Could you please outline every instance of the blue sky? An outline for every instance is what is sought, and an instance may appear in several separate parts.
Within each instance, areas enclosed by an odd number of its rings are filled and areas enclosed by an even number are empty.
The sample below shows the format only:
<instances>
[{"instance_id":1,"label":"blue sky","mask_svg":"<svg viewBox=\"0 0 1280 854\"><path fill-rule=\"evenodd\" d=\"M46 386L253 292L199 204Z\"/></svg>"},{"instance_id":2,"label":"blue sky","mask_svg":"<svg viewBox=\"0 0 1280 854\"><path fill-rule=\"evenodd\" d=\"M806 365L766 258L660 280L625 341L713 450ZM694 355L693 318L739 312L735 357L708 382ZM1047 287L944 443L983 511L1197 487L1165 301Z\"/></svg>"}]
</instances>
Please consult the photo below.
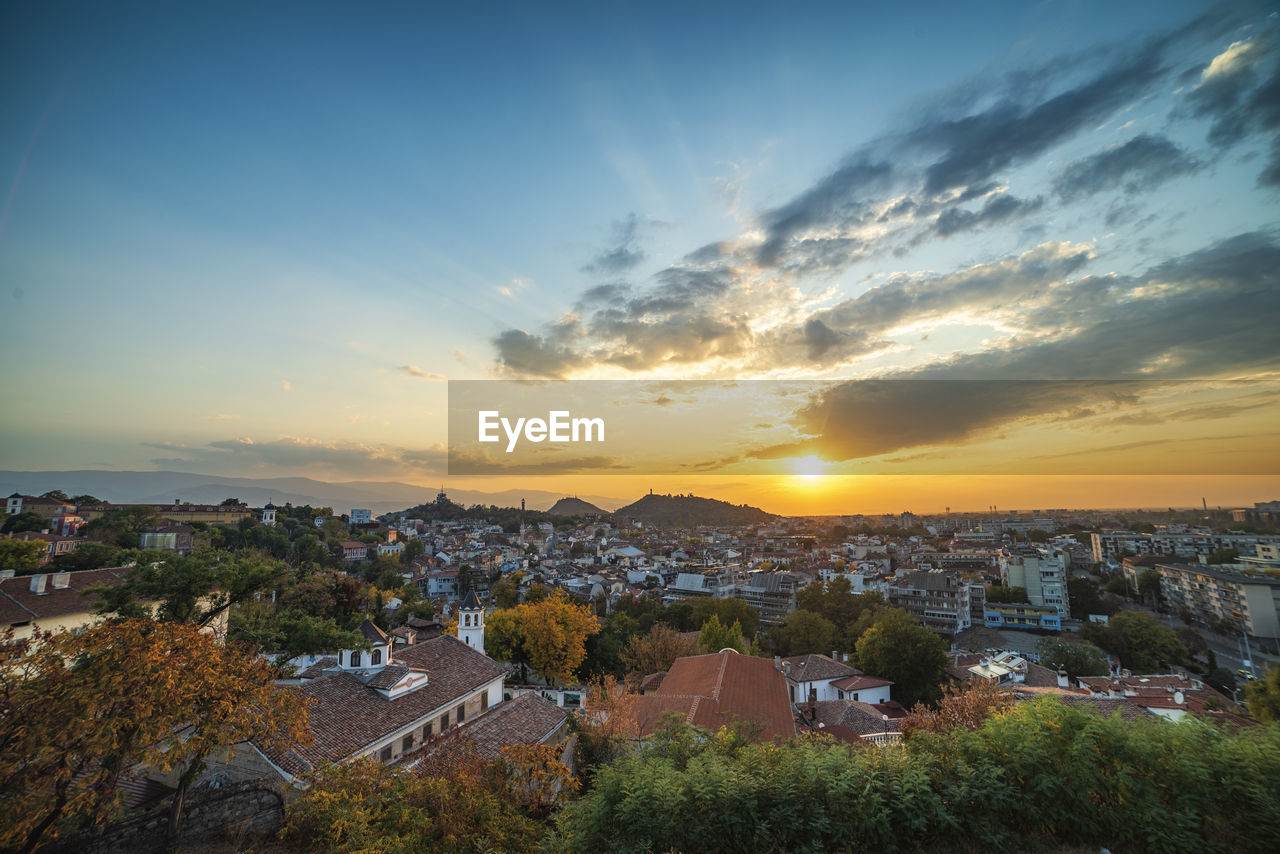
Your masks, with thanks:
<instances>
[{"instance_id":1,"label":"blue sky","mask_svg":"<svg viewBox=\"0 0 1280 854\"><path fill-rule=\"evenodd\" d=\"M1258 326L1225 326L1206 309L1204 341L1182 354L1116 340L1115 376L1160 369L1178 377L1269 376L1276 366L1274 290L1278 189L1264 178L1275 153L1277 18L1267 3L1020 3L891 5L887 4L497 4L460 9L419 4L34 4L6 10L0 81L0 170L6 178L0 252L7 393L21 403L0 416L3 468L163 468L435 481L444 437L444 379L498 376L619 377L857 376L924 371L957 376L1040 375L1049 363L1031 344L1053 338L1061 375L1096 375L1084 349L1111 346L1084 334L1139 298L1204 290L1206 263L1235 276L1212 309L1254 305ZM1110 309L1050 317L1109 276ZM1231 357L1202 357L1225 335L1255 339L1272 336ZM1000 263L1014 284L989 282Z\"/></svg>"}]
</instances>

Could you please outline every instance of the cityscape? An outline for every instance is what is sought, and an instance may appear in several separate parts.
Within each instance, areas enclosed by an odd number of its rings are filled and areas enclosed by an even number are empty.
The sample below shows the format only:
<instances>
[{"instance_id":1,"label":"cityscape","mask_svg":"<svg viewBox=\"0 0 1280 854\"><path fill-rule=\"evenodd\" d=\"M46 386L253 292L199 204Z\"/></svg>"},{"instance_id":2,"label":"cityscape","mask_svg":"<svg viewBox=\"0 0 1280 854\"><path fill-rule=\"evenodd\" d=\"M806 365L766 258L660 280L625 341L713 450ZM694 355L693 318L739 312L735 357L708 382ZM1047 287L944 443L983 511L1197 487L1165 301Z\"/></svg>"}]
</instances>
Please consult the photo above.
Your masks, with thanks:
<instances>
[{"instance_id":1,"label":"cityscape","mask_svg":"<svg viewBox=\"0 0 1280 854\"><path fill-rule=\"evenodd\" d=\"M1280 12L1265 2L1089 3L983 7L615 3L447 8L431 4L45 4L7 9L0 156L8 178L0 221L0 299L9 406L0 409L0 850L20 852L258 852L793 851L1272 852L1280 831L1280 256Z\"/></svg>"}]
</instances>

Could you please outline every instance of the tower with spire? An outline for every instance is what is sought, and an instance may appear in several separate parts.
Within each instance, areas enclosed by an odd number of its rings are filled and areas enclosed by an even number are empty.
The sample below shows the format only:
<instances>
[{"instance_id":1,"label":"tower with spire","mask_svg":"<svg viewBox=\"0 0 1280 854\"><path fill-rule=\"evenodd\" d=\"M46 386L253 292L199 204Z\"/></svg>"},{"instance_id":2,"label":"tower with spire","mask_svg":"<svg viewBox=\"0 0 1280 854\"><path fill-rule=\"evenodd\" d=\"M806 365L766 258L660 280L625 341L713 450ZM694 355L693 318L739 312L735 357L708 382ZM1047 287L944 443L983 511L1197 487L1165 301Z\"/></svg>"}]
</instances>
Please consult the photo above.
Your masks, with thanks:
<instances>
[{"instance_id":1,"label":"tower with spire","mask_svg":"<svg viewBox=\"0 0 1280 854\"><path fill-rule=\"evenodd\" d=\"M458 617L458 639L484 654L484 607L479 601L473 588L469 592L459 608Z\"/></svg>"}]
</instances>

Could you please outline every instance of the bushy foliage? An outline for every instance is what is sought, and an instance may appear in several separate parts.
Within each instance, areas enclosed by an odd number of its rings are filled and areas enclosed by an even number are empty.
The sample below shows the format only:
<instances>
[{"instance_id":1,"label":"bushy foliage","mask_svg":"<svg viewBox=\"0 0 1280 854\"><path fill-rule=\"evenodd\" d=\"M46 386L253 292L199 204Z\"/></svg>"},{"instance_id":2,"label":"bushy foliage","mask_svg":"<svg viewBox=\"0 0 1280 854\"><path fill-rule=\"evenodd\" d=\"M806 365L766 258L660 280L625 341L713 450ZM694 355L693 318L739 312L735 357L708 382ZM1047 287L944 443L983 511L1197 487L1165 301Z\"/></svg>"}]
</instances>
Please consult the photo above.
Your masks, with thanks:
<instances>
[{"instance_id":1,"label":"bushy foliage","mask_svg":"<svg viewBox=\"0 0 1280 854\"><path fill-rule=\"evenodd\" d=\"M1047 698L991 714L980 727L939 733L919 732L902 748L852 746L823 737L799 738L786 745L756 745L678 725L632 756L599 771L591 792L559 813L553 847L571 851L899 851L972 845L975 850L1022 851L1037 844L1105 846L1117 851L1182 852L1270 852L1280 830L1280 803L1269 787L1280 772L1280 727L1250 728L1234 734L1197 721L1132 723L1094 717Z\"/></svg>"}]
</instances>

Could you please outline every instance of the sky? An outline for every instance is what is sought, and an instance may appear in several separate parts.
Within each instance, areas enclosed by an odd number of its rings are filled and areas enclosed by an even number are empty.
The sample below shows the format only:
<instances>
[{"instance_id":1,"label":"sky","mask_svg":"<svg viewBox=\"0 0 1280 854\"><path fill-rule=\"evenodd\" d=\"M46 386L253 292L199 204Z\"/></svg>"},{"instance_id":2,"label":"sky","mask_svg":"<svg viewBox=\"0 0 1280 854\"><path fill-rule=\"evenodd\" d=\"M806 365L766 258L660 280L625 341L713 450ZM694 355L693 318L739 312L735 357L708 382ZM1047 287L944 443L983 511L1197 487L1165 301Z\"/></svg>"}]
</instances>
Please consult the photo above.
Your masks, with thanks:
<instances>
[{"instance_id":1,"label":"sky","mask_svg":"<svg viewBox=\"0 0 1280 854\"><path fill-rule=\"evenodd\" d=\"M1280 497L1280 229L1280 20L1272 4L1247 2L893 4L611 3L446 7L417 3L49 4L6 5L0 30L0 343L8 405L0 409L0 469L170 469L242 476L306 475L332 481L383 480L495 490L523 487L633 497L651 488L750 501L777 512L842 513L959 507L1174 505L1253 502ZM769 437L740 437L716 459L796 459L794 473L750 476L735 462L699 475L591 473L447 476L448 379L823 381L807 399L769 416ZM982 460L1040 460L1013 473ZM1116 395L1114 381L1142 381L1141 390ZM1054 381L1035 391L1003 380ZM892 380L868 399L866 379Z\"/></svg>"}]
</instances>

